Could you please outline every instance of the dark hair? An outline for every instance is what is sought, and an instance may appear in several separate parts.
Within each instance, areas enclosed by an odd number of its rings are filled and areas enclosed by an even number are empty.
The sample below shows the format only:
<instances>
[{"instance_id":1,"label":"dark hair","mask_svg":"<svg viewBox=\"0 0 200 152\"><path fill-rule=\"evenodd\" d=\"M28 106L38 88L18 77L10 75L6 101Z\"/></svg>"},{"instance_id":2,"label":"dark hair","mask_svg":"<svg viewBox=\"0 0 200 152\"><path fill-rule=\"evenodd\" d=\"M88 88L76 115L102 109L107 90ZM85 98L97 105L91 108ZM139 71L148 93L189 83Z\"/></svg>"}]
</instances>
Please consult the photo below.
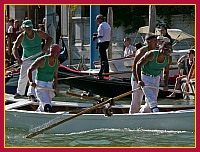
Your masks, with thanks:
<instances>
[{"instance_id":1,"label":"dark hair","mask_svg":"<svg viewBox=\"0 0 200 152\"><path fill-rule=\"evenodd\" d=\"M135 45L136 49L138 49L142 47L142 43L136 43Z\"/></svg>"},{"instance_id":2,"label":"dark hair","mask_svg":"<svg viewBox=\"0 0 200 152\"><path fill-rule=\"evenodd\" d=\"M162 24L161 23L160 28L162 28L167 31L167 29L168 29L166 24Z\"/></svg>"},{"instance_id":3,"label":"dark hair","mask_svg":"<svg viewBox=\"0 0 200 152\"><path fill-rule=\"evenodd\" d=\"M128 40L130 41L132 40L128 37L125 37L124 40Z\"/></svg>"},{"instance_id":4,"label":"dark hair","mask_svg":"<svg viewBox=\"0 0 200 152\"><path fill-rule=\"evenodd\" d=\"M96 16L96 20L99 19L104 20L104 19L103 15L100 14Z\"/></svg>"},{"instance_id":5,"label":"dark hair","mask_svg":"<svg viewBox=\"0 0 200 152\"><path fill-rule=\"evenodd\" d=\"M9 19L9 22L14 22L14 19L10 18L12 19Z\"/></svg>"},{"instance_id":6,"label":"dark hair","mask_svg":"<svg viewBox=\"0 0 200 152\"><path fill-rule=\"evenodd\" d=\"M167 27L165 26L161 26L161 28L164 28L162 29L167 30Z\"/></svg>"},{"instance_id":7,"label":"dark hair","mask_svg":"<svg viewBox=\"0 0 200 152\"><path fill-rule=\"evenodd\" d=\"M172 46L172 43L170 42L163 42L162 45L164 47L168 46Z\"/></svg>"},{"instance_id":8,"label":"dark hair","mask_svg":"<svg viewBox=\"0 0 200 152\"><path fill-rule=\"evenodd\" d=\"M188 51L188 54L195 54L195 51L192 49Z\"/></svg>"},{"instance_id":9,"label":"dark hair","mask_svg":"<svg viewBox=\"0 0 200 152\"><path fill-rule=\"evenodd\" d=\"M157 38L153 33L149 33L145 36L145 40L148 40L146 41L153 39L153 38Z\"/></svg>"}]
</instances>

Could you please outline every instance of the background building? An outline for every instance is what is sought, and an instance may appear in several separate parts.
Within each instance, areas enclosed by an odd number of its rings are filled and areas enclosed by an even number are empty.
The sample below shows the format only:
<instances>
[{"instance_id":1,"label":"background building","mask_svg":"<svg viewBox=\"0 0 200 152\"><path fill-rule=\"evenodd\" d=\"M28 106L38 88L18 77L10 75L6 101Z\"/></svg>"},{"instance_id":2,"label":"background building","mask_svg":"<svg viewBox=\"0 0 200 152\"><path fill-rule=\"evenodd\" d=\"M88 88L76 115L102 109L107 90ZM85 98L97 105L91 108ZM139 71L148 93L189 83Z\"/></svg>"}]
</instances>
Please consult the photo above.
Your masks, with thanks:
<instances>
[{"instance_id":1,"label":"background building","mask_svg":"<svg viewBox=\"0 0 200 152\"><path fill-rule=\"evenodd\" d=\"M67 47L69 48L69 34L68 27L69 23L68 12L69 5L57 5L53 6L37 5L7 5L5 10L6 14L4 14L10 18L18 19L21 23L26 17L32 20L34 24L34 28L39 28L38 25L40 24L44 24L43 19L48 17L48 15L52 17L51 23L47 25L45 30L50 34L53 35L54 41L61 44L60 36L61 38L61 35ZM83 55L85 59L89 59L90 43L90 5L72 5L72 46L71 46L73 53L73 59L80 59ZM123 57L123 38L127 36L131 38L132 43L143 42L142 37L135 31L127 33L127 26L121 25L114 26L112 30L112 58ZM195 14L182 14L170 15L170 19L168 14L166 15L161 15L157 16L156 22L159 24L164 22L168 19L170 22L170 28L175 28L180 29L192 35L195 35ZM113 20L118 20L118 18L115 18L116 11L115 7L120 7L118 6L112 6L100 5L100 13L107 17L108 10L109 6L113 8ZM149 20L148 11L145 11L142 17L144 20L144 25L142 26L147 26L149 24ZM189 46L185 43L181 43L176 45L176 49L184 49ZM126 7L131 7L125 5L120 8L127 12ZM189 45L193 46L195 42L189 42ZM132 21L130 18L130 22L136 23L139 20ZM131 16L124 16L124 18L128 18ZM163 14L167 12L163 11ZM50 8L50 12L49 9L46 8ZM192 11L195 12L195 10Z\"/></svg>"}]
</instances>

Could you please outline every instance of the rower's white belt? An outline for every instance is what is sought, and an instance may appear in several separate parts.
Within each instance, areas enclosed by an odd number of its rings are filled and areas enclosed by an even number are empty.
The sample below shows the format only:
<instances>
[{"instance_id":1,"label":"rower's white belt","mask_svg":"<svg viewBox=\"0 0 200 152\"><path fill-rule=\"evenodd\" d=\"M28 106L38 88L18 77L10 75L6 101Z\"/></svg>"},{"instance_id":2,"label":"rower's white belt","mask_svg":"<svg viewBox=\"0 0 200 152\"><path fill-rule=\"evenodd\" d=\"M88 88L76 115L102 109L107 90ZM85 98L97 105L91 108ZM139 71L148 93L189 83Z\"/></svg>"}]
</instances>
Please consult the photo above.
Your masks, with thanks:
<instances>
[{"instance_id":1,"label":"rower's white belt","mask_svg":"<svg viewBox=\"0 0 200 152\"><path fill-rule=\"evenodd\" d=\"M143 74L147 76L154 77L158 77L150 74L147 74L142 71L142 75Z\"/></svg>"}]
</instances>

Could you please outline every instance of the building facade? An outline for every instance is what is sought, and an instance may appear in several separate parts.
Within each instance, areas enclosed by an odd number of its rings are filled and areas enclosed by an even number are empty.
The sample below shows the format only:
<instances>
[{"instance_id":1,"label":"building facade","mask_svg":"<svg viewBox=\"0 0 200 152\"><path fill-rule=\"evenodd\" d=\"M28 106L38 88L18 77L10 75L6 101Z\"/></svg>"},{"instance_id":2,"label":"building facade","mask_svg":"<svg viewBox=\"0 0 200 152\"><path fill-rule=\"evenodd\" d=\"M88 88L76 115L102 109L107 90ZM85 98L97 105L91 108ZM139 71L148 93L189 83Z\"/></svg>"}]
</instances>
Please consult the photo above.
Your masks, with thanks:
<instances>
[{"instance_id":1,"label":"building facade","mask_svg":"<svg viewBox=\"0 0 200 152\"><path fill-rule=\"evenodd\" d=\"M32 19L34 24L34 28L38 28L38 24L42 23L44 17L45 18L52 17L50 26L52 26L51 28L47 25L46 29L49 34L53 35L55 43L60 43L60 37L61 35L67 47L69 48L69 44L71 44L73 55L73 59L79 60L83 55L85 59L89 59L90 45L90 18L88 13L90 6L88 5L73 6L72 9L72 41L73 42L69 43L69 33L68 29L69 21L69 6L65 5L54 6L36 5L17 5L13 6L6 6L6 15L10 17L18 20L23 21L25 17ZM112 58L123 57L123 38L127 36L131 38L133 44L139 42L143 42L142 37L137 33L131 33L127 35L124 31L125 31L125 27L122 26L118 27L114 27L112 30ZM172 25L171 28L184 30L183 31L192 35L195 35L195 18L190 15L176 15L171 17L171 21ZM185 43L177 44L176 49L184 49L187 47ZM52 7L52 12L48 12L47 7ZM148 15L146 18L146 27L148 24ZM192 45L194 45L194 42L188 42ZM158 19L161 23L163 19ZM48 28L53 30L48 32Z\"/></svg>"}]
</instances>

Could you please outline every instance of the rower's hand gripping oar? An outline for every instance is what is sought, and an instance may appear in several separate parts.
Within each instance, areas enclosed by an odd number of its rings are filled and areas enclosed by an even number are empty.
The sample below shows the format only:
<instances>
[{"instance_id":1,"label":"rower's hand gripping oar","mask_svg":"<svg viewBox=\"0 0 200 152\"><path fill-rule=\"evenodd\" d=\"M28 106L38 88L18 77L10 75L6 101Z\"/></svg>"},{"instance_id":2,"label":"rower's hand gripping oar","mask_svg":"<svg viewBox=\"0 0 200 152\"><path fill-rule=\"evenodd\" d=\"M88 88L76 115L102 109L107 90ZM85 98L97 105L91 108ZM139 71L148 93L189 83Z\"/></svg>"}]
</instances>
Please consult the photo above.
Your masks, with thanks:
<instances>
[{"instance_id":1,"label":"rower's hand gripping oar","mask_svg":"<svg viewBox=\"0 0 200 152\"><path fill-rule=\"evenodd\" d=\"M42 54L42 52L38 52L37 54L30 56L24 59L23 62L30 60ZM18 66L18 63L16 63L6 68L6 70L8 70L17 66Z\"/></svg>"},{"instance_id":2,"label":"rower's hand gripping oar","mask_svg":"<svg viewBox=\"0 0 200 152\"><path fill-rule=\"evenodd\" d=\"M26 138L31 138L40 134L46 131L59 125L75 118L90 111L95 109L105 104L111 100L109 99L107 100L102 102L86 109L81 111L75 115L69 117L65 119L55 123L51 125L44 128L40 129L39 130L34 132L27 135ZM133 92L140 89L141 88L136 88L135 90L124 93L113 98L113 100L117 100L126 96L132 94L132 92Z\"/></svg>"}]
</instances>

